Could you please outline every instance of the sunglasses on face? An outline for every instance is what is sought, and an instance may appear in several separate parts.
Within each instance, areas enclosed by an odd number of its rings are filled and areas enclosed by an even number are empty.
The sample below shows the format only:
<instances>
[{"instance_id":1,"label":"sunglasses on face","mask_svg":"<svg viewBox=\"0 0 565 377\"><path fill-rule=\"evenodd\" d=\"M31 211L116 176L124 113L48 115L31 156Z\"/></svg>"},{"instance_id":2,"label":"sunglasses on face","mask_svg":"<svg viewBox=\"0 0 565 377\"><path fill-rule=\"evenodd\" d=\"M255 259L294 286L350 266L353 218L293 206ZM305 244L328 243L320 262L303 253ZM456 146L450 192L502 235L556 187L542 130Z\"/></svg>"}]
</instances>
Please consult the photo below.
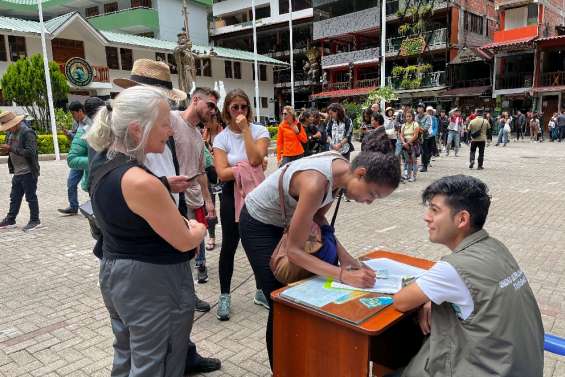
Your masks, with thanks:
<instances>
[{"instance_id":1,"label":"sunglasses on face","mask_svg":"<svg viewBox=\"0 0 565 377\"><path fill-rule=\"evenodd\" d=\"M245 104L241 105L236 104L234 105L233 105L229 108L233 111L247 111L248 107L249 106Z\"/></svg>"},{"instance_id":2,"label":"sunglasses on face","mask_svg":"<svg viewBox=\"0 0 565 377\"><path fill-rule=\"evenodd\" d=\"M283 116L287 116L289 114L287 113L282 113Z\"/></svg>"},{"instance_id":3,"label":"sunglasses on face","mask_svg":"<svg viewBox=\"0 0 565 377\"><path fill-rule=\"evenodd\" d=\"M211 102L207 102L207 107L208 105L209 110L216 110L217 107L215 103Z\"/></svg>"}]
</instances>

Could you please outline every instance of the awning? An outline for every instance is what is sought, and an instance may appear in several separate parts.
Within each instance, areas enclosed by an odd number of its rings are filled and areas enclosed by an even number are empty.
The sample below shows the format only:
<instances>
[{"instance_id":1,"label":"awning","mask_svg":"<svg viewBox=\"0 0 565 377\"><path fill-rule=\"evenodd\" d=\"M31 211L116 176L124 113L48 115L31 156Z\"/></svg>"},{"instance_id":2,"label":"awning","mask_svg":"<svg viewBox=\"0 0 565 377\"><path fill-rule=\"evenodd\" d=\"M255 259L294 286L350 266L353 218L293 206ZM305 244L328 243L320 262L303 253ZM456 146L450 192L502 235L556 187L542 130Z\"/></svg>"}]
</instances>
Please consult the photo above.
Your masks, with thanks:
<instances>
[{"instance_id":1,"label":"awning","mask_svg":"<svg viewBox=\"0 0 565 377\"><path fill-rule=\"evenodd\" d=\"M480 61L487 61L492 59L492 56L485 51L483 51L478 48L465 48L460 50L456 56L449 64L462 64L475 62Z\"/></svg>"},{"instance_id":2,"label":"awning","mask_svg":"<svg viewBox=\"0 0 565 377\"><path fill-rule=\"evenodd\" d=\"M537 93L554 92L558 92L565 91L565 86L547 86L545 87L535 87L533 88L533 92Z\"/></svg>"},{"instance_id":3,"label":"awning","mask_svg":"<svg viewBox=\"0 0 565 377\"><path fill-rule=\"evenodd\" d=\"M443 93L441 97L462 97L481 96L486 92L490 90L491 86L477 86L473 87L467 87L450 89Z\"/></svg>"},{"instance_id":4,"label":"awning","mask_svg":"<svg viewBox=\"0 0 565 377\"><path fill-rule=\"evenodd\" d=\"M334 98L340 97L357 96L366 95L377 87L369 87L367 88L363 88L347 89L330 91L326 91L310 95L311 99Z\"/></svg>"},{"instance_id":5,"label":"awning","mask_svg":"<svg viewBox=\"0 0 565 377\"><path fill-rule=\"evenodd\" d=\"M502 50L514 48L523 48L528 46L533 40L538 37L529 37L508 41L497 42L491 43L481 47L482 50Z\"/></svg>"}]
</instances>

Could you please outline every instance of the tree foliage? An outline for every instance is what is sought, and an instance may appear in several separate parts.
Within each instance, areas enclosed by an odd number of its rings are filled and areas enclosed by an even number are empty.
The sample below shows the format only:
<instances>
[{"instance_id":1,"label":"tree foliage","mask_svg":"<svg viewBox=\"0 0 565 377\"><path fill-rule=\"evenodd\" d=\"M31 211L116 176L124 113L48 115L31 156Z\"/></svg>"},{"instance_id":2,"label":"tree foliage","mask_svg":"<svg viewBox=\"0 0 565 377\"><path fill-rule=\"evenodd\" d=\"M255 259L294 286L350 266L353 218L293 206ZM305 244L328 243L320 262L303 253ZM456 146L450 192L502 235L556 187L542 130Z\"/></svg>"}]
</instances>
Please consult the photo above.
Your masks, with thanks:
<instances>
[{"instance_id":1,"label":"tree foliage","mask_svg":"<svg viewBox=\"0 0 565 377\"><path fill-rule=\"evenodd\" d=\"M21 59L16 62L9 65L1 80L2 92L4 98L8 101L12 101L26 109L27 113L33 117L39 124L42 129L49 129L49 112L47 92L42 55L36 53L35 55ZM53 62L49 62L49 68L52 87L53 101L59 101L65 99L69 91L69 87L64 75L60 70L58 65Z\"/></svg>"}]
</instances>

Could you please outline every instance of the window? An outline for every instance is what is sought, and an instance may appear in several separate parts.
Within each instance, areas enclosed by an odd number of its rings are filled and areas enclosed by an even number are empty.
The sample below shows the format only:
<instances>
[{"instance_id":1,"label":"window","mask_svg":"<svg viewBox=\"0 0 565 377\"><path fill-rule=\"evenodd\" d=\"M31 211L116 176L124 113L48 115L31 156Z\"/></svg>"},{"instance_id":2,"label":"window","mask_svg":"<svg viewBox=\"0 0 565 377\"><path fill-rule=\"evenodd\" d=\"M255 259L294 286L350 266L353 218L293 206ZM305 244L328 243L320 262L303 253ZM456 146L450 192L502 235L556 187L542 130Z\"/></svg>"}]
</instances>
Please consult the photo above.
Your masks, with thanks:
<instances>
[{"instance_id":1,"label":"window","mask_svg":"<svg viewBox=\"0 0 565 377\"><path fill-rule=\"evenodd\" d=\"M267 66L265 65L261 65L259 66L260 70L259 74L260 76L260 81L267 81Z\"/></svg>"},{"instance_id":2,"label":"window","mask_svg":"<svg viewBox=\"0 0 565 377\"><path fill-rule=\"evenodd\" d=\"M133 60L132 49L120 48L121 68L123 70L127 70L127 71L131 70L131 69L133 65Z\"/></svg>"},{"instance_id":3,"label":"window","mask_svg":"<svg viewBox=\"0 0 565 377\"><path fill-rule=\"evenodd\" d=\"M113 3L104 4L104 11L105 15L107 13L117 12L118 10L118 4L117 2L113 2Z\"/></svg>"},{"instance_id":4,"label":"window","mask_svg":"<svg viewBox=\"0 0 565 377\"><path fill-rule=\"evenodd\" d=\"M118 53L118 49L115 47L105 47L106 53L106 59L108 68L113 69L120 69L119 64Z\"/></svg>"},{"instance_id":5,"label":"window","mask_svg":"<svg viewBox=\"0 0 565 377\"><path fill-rule=\"evenodd\" d=\"M520 7L507 9L504 14L505 15L504 22L504 29L507 30L524 27L530 25L536 25L538 22L538 4L529 4L531 5Z\"/></svg>"},{"instance_id":6,"label":"window","mask_svg":"<svg viewBox=\"0 0 565 377\"><path fill-rule=\"evenodd\" d=\"M171 74L177 74L177 67L175 58L173 54L167 54L167 61L170 68Z\"/></svg>"},{"instance_id":7,"label":"window","mask_svg":"<svg viewBox=\"0 0 565 377\"><path fill-rule=\"evenodd\" d=\"M156 52L155 55L155 60L158 61L167 63L166 62L166 53L162 53Z\"/></svg>"},{"instance_id":8,"label":"window","mask_svg":"<svg viewBox=\"0 0 565 377\"><path fill-rule=\"evenodd\" d=\"M151 0L131 0L131 8L141 7L152 8L152 4Z\"/></svg>"},{"instance_id":9,"label":"window","mask_svg":"<svg viewBox=\"0 0 565 377\"><path fill-rule=\"evenodd\" d=\"M95 6L87 8L86 7L85 14L87 18L90 17L97 16L99 15L99 11L98 6Z\"/></svg>"},{"instance_id":10,"label":"window","mask_svg":"<svg viewBox=\"0 0 565 377\"><path fill-rule=\"evenodd\" d=\"M241 63L239 62L234 62L233 68L234 78L237 79L241 79Z\"/></svg>"},{"instance_id":11,"label":"window","mask_svg":"<svg viewBox=\"0 0 565 377\"><path fill-rule=\"evenodd\" d=\"M292 0L292 6L293 12L296 11L303 10L308 8L312 8L312 0ZM289 0L279 0L279 14L284 14L289 13Z\"/></svg>"},{"instance_id":12,"label":"window","mask_svg":"<svg viewBox=\"0 0 565 377\"><path fill-rule=\"evenodd\" d=\"M483 19L482 17L469 12L465 11L464 18L464 30L482 35L483 33Z\"/></svg>"},{"instance_id":13,"label":"window","mask_svg":"<svg viewBox=\"0 0 565 377\"><path fill-rule=\"evenodd\" d=\"M536 25L538 22L538 4L534 3L535 4L529 4L528 7L528 12L527 25Z\"/></svg>"},{"instance_id":14,"label":"window","mask_svg":"<svg viewBox=\"0 0 565 377\"><path fill-rule=\"evenodd\" d=\"M225 70L225 78L233 78L232 66L232 62L228 60L226 60L225 62L224 60Z\"/></svg>"},{"instance_id":15,"label":"window","mask_svg":"<svg viewBox=\"0 0 565 377\"><path fill-rule=\"evenodd\" d=\"M10 58L12 62L14 62L22 58L27 57L25 37L13 36L8 36L8 42L10 54Z\"/></svg>"},{"instance_id":16,"label":"window","mask_svg":"<svg viewBox=\"0 0 565 377\"><path fill-rule=\"evenodd\" d=\"M0 35L0 61L7 61L7 54L6 50L5 39L4 35Z\"/></svg>"},{"instance_id":17,"label":"window","mask_svg":"<svg viewBox=\"0 0 565 377\"><path fill-rule=\"evenodd\" d=\"M202 76L211 77L212 75L211 67L211 63L210 59L197 59L196 62L196 75L198 76Z\"/></svg>"},{"instance_id":18,"label":"window","mask_svg":"<svg viewBox=\"0 0 565 377\"><path fill-rule=\"evenodd\" d=\"M268 98L266 97L260 97L261 101L261 108L268 108Z\"/></svg>"}]
</instances>

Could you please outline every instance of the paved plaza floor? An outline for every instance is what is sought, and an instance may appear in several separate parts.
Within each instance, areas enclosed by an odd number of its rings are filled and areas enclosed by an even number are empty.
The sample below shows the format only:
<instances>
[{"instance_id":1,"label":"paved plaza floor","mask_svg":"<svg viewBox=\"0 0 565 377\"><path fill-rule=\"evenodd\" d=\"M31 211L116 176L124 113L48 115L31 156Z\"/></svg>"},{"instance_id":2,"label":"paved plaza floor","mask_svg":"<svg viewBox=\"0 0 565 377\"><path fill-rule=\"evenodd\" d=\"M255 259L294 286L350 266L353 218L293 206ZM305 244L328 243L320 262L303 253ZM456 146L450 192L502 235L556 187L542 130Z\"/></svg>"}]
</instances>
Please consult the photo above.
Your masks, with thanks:
<instances>
[{"instance_id":1,"label":"paved plaza floor","mask_svg":"<svg viewBox=\"0 0 565 377\"><path fill-rule=\"evenodd\" d=\"M42 222L47 227L30 233L21 232L28 219L28 209L24 201L18 221L18 229L0 231L0 376L109 376L112 357L112 334L108 316L97 285L98 261L91 252L93 244L86 220L81 216L61 217L55 209L66 207L66 178L68 171L65 161L42 162L38 193ZM546 331L565 338L565 144L549 143L512 142L506 148L490 146L486 150L485 171L468 170L468 147L464 147L458 157L436 157L428 173L419 174L417 182L402 185L390 197L371 204L343 203L337 222L337 236L352 254L358 255L377 247L435 260L449 252L447 248L429 243L419 196L422 189L433 180L443 176L461 173L481 177L489 186L494 199L485 228L508 246L526 273L540 306ZM198 296L214 305L208 314L197 313L192 335L201 354L221 358L223 369L208 376L268 376L269 371L263 335L268 311L253 304L254 282L249 264L242 249L237 252L232 287L232 314L230 322L219 322L215 316L215 305L219 294L218 265L219 247L207 253L210 282L196 286ZM0 164L0 216L4 216L8 207L10 184L7 165ZM546 354L544 376L565 377L565 358ZM87 197L81 192L81 201Z\"/></svg>"}]
</instances>

